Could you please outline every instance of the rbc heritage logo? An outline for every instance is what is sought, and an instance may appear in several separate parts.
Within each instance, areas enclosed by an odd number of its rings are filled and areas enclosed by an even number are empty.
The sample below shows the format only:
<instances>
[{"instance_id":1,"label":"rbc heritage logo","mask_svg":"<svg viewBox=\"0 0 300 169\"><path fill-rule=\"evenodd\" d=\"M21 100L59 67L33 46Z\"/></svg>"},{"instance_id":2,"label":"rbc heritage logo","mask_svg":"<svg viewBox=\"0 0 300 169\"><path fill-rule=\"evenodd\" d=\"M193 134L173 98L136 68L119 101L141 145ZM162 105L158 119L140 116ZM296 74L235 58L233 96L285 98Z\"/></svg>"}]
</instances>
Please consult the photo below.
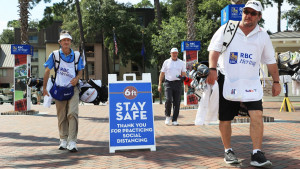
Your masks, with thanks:
<instances>
[{"instance_id":1,"label":"rbc heritage logo","mask_svg":"<svg viewBox=\"0 0 300 169\"><path fill-rule=\"evenodd\" d=\"M230 52L230 56L229 61L230 64L237 64L238 54L238 52Z\"/></svg>"}]
</instances>

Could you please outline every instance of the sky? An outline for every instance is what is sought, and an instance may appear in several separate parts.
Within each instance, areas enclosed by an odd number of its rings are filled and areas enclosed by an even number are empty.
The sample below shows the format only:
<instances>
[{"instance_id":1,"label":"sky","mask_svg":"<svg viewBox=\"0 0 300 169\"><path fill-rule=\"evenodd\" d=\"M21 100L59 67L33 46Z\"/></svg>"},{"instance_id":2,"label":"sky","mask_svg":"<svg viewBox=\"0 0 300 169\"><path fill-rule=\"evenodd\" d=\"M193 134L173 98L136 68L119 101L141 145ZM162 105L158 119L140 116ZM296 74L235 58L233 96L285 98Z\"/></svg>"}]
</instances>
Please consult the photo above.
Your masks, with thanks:
<instances>
[{"instance_id":1,"label":"sky","mask_svg":"<svg viewBox=\"0 0 300 169\"><path fill-rule=\"evenodd\" d=\"M7 27L7 22L12 20L16 20L19 19L18 10L19 10L18 5L18 0L0 0L0 35L4 29L8 28ZM274 33L277 32L277 5L275 4L273 5L275 6L266 8L263 12L263 17L265 21L264 29L269 30ZM41 20L43 17L44 10L46 6L51 6L51 4L56 2L60 2L62 0L52 0L52 3L46 3L46 5L43 1L36 6L31 10L30 11L31 14L29 19L32 20ZM117 0L117 2L121 3L125 3L130 2L131 4L135 4L141 2L141 0ZM282 7L282 11L286 11L290 9L291 7L287 4L285 0L283 5ZM287 26L286 20L281 20L281 31L286 30L286 24ZM151 0L152 3L153 0Z\"/></svg>"}]
</instances>

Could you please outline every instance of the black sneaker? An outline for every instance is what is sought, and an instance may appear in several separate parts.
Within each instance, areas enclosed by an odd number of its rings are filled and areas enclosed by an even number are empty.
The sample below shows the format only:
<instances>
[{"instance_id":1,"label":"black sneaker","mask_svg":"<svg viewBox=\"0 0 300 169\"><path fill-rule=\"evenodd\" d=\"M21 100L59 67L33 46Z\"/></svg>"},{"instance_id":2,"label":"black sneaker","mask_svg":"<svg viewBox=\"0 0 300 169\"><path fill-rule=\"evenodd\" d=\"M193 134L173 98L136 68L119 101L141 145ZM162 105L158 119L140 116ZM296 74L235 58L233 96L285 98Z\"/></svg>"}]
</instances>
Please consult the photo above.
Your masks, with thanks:
<instances>
[{"instance_id":1,"label":"black sneaker","mask_svg":"<svg viewBox=\"0 0 300 169\"><path fill-rule=\"evenodd\" d=\"M251 160L250 165L258 167L262 167L269 168L273 165L272 164L269 160L267 160L264 154L264 152L258 151L256 152L258 153L253 154L255 155L251 154Z\"/></svg>"},{"instance_id":2,"label":"black sneaker","mask_svg":"<svg viewBox=\"0 0 300 169\"><path fill-rule=\"evenodd\" d=\"M238 164L239 162L235 155L235 153L231 150L227 150L229 151L225 152L224 157L225 155L224 161L228 164Z\"/></svg>"}]
</instances>

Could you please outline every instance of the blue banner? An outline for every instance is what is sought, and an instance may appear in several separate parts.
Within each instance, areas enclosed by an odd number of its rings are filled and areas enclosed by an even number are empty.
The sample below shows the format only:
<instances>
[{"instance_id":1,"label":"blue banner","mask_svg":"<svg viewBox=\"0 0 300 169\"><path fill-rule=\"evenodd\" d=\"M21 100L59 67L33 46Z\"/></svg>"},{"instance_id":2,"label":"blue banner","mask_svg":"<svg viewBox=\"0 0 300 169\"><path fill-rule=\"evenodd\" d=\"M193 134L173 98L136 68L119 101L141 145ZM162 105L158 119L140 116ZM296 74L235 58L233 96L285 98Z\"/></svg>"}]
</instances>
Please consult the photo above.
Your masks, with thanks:
<instances>
[{"instance_id":1,"label":"blue banner","mask_svg":"<svg viewBox=\"0 0 300 169\"><path fill-rule=\"evenodd\" d=\"M109 83L109 107L110 113L109 117L110 129L110 146L132 146L151 145L155 145L154 130L154 125L152 99L152 93L151 83Z\"/></svg>"},{"instance_id":2,"label":"blue banner","mask_svg":"<svg viewBox=\"0 0 300 169\"><path fill-rule=\"evenodd\" d=\"M181 49L182 53L184 51L199 51L201 49L200 42L201 41L183 41L181 44Z\"/></svg>"},{"instance_id":3,"label":"blue banner","mask_svg":"<svg viewBox=\"0 0 300 169\"><path fill-rule=\"evenodd\" d=\"M30 45L11 45L11 54L16 54L14 55L18 54L33 55L33 47Z\"/></svg>"},{"instance_id":4,"label":"blue banner","mask_svg":"<svg viewBox=\"0 0 300 169\"><path fill-rule=\"evenodd\" d=\"M221 10L221 25L222 25L226 23L230 20L239 21L243 20L242 19L243 7L244 9L245 4L230 4L232 5L227 5L226 7Z\"/></svg>"}]
</instances>

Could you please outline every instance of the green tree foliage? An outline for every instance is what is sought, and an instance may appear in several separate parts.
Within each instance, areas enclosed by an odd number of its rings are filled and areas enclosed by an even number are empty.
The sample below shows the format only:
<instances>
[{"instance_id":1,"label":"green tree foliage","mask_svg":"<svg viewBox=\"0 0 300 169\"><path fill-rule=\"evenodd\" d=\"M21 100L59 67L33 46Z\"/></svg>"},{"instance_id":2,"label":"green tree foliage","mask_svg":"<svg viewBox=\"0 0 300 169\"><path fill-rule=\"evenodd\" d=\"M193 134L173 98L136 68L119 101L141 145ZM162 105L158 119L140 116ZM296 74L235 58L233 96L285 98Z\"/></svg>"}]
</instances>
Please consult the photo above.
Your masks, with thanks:
<instances>
[{"instance_id":1,"label":"green tree foliage","mask_svg":"<svg viewBox=\"0 0 300 169\"><path fill-rule=\"evenodd\" d=\"M208 55L207 48L210 42L210 40L215 32L220 26L220 22L221 10L230 3L230 1L224 0L212 0L208 1L202 0L196 0L195 3L196 8L197 6L195 23L197 34L195 39L201 41L201 49L198 54L199 58L199 61L208 61ZM171 32L184 27L186 31L186 1L178 0L168 0L167 3L164 3L160 6L166 6L167 10L167 16L172 16L176 16L176 18L181 18L182 23L179 22L175 25L171 23L171 19L167 20L164 14L162 15L165 23L161 31L159 31L158 35L153 35L152 43L155 53L156 63L160 66L165 58L169 56L170 45L167 43L171 43L166 36L171 36L170 31L170 29L175 29L171 31ZM186 40L186 34L178 34L176 37L176 45L179 49L181 42ZM174 17L173 17L173 21L174 21Z\"/></svg>"},{"instance_id":2,"label":"green tree foliage","mask_svg":"<svg viewBox=\"0 0 300 169\"><path fill-rule=\"evenodd\" d=\"M8 21L7 26L9 28L20 28L21 26L21 24L19 20L11 20L13 21Z\"/></svg>"},{"instance_id":3,"label":"green tree foliage","mask_svg":"<svg viewBox=\"0 0 300 169\"><path fill-rule=\"evenodd\" d=\"M8 21L7 26L9 28L20 28L21 26L21 24L19 20L11 20L13 21ZM37 20L31 20L30 22L29 20L28 27L32 29L37 29L39 24L39 21Z\"/></svg>"},{"instance_id":4,"label":"green tree foliage","mask_svg":"<svg viewBox=\"0 0 300 169\"><path fill-rule=\"evenodd\" d=\"M273 7L273 3L272 2L276 3L277 5L278 10L277 15L277 32L280 32L281 30L281 17L282 19L281 15L282 11L281 12L281 7L284 1L284 0L261 0L264 4L269 5ZM290 5L300 5L300 1L298 0L286 0Z\"/></svg>"},{"instance_id":5,"label":"green tree foliage","mask_svg":"<svg viewBox=\"0 0 300 169\"><path fill-rule=\"evenodd\" d=\"M283 15L283 18L287 18L288 20L288 24L293 27L295 31L300 31L300 5L296 6L298 7L292 7L292 9L287 12Z\"/></svg>"},{"instance_id":6,"label":"green tree foliage","mask_svg":"<svg viewBox=\"0 0 300 169\"><path fill-rule=\"evenodd\" d=\"M135 5L134 4L134 8L153 8L153 6L149 0L142 0L142 1L138 3Z\"/></svg>"},{"instance_id":7,"label":"green tree foliage","mask_svg":"<svg viewBox=\"0 0 300 169\"><path fill-rule=\"evenodd\" d=\"M114 45L113 38L113 27L115 27L115 31L118 47L118 54L122 60L121 61L122 65L126 65L130 60L142 65L143 61L141 54L142 42L142 31L145 32L144 36L144 40L150 39L152 33L148 34L149 30L148 28L143 28L139 23L137 18L134 14L134 8L127 6L123 4L118 4L113 0L82 0L80 3L82 11L82 20L84 28L85 36L88 42L101 42L103 39L104 45L108 50L112 60L113 58ZM79 41L79 32L78 25L76 21L76 13L70 9L63 16L63 28L71 31L74 38L75 43ZM146 49L146 58L149 58L151 53L150 44L149 46L150 41L144 41ZM146 65L150 65L149 62L150 58L146 63Z\"/></svg>"},{"instance_id":8,"label":"green tree foliage","mask_svg":"<svg viewBox=\"0 0 300 169\"><path fill-rule=\"evenodd\" d=\"M180 49L181 42L185 40L186 38L186 31L187 33L186 23L184 19L180 17L177 17L173 16L167 21L163 20L161 27L162 29L158 31L158 35L154 34L152 37L152 43L154 52L155 50L154 59L154 63L160 67L162 66L163 61L170 57L170 49L174 47ZM180 56L178 57L182 59L182 55L178 55Z\"/></svg>"},{"instance_id":9,"label":"green tree foliage","mask_svg":"<svg viewBox=\"0 0 300 169\"><path fill-rule=\"evenodd\" d=\"M47 27L53 23L55 21L63 21L63 16L66 10L68 4L63 2L59 3L54 3L53 6L47 7L44 10L44 15L43 19L39 22L39 26L38 24L39 29L42 29Z\"/></svg>"},{"instance_id":10,"label":"green tree foliage","mask_svg":"<svg viewBox=\"0 0 300 169\"><path fill-rule=\"evenodd\" d=\"M208 61L208 53L207 49L211 39L214 34L220 26L221 24L221 10L230 3L230 1L224 0L212 0L208 1L203 1L202 3L198 4L198 13L201 13L198 16L196 24L197 34L197 38L195 38L201 42L201 49L198 53L198 61Z\"/></svg>"},{"instance_id":11,"label":"green tree foliage","mask_svg":"<svg viewBox=\"0 0 300 169\"><path fill-rule=\"evenodd\" d=\"M9 29L4 29L1 35L0 36L0 44L13 44L14 42L14 31Z\"/></svg>"}]
</instances>

